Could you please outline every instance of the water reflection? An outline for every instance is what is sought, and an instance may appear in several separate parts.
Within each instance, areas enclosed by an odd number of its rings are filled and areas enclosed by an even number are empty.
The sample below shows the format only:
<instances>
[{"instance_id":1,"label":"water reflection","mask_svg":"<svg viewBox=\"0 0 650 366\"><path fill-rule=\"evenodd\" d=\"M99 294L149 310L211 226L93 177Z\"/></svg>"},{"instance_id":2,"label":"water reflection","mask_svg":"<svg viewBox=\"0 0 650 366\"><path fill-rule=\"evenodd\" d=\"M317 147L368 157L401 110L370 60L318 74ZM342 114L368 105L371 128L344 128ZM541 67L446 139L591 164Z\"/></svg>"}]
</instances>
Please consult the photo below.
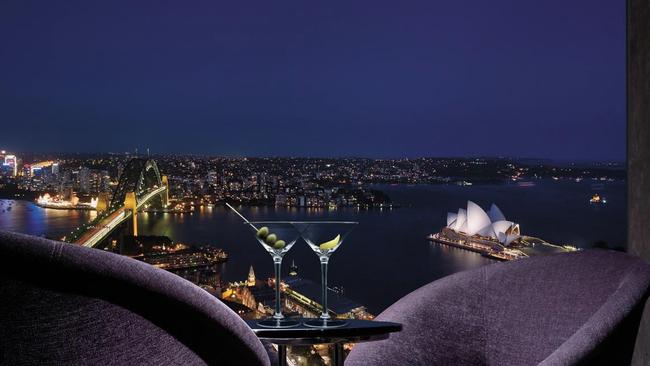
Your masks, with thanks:
<instances>
[{"instance_id":1,"label":"water reflection","mask_svg":"<svg viewBox=\"0 0 650 366\"><path fill-rule=\"evenodd\" d=\"M351 220L360 222L330 263L330 283L344 287L349 297L368 306L371 312L377 313L407 293L435 279L463 270L494 262L475 253L428 242L425 237L445 225L446 212L462 206L470 199L483 206L496 202L507 216L520 223L523 233L537 236L552 242L588 247L599 239L618 246L626 241L625 198L625 183L610 183L597 189L609 199L607 205L593 206L587 202L593 191L590 183L538 182L533 186L520 187L515 184L509 185L462 187L456 186L381 186L402 207L397 209L365 211L354 208L334 210L262 207L240 207L241 212L253 220ZM221 275L227 281L243 280L252 264L259 277L269 276L273 269L267 253L252 241L250 235L239 218L221 205L198 210L193 214L142 213L139 217L140 234L166 235L177 241L198 244L210 244L226 249L231 256ZM10 230L54 237L60 237L93 217L94 213L83 211L46 210L24 201L0 201L0 208L10 203L14 206L11 212L0 212L0 230ZM286 264L295 261L299 275L319 282L320 277L318 261L306 244L299 242L285 257Z\"/></svg>"},{"instance_id":2,"label":"water reflection","mask_svg":"<svg viewBox=\"0 0 650 366\"><path fill-rule=\"evenodd\" d=\"M0 200L0 230L20 232L40 236L44 236L58 239L67 234L80 225L93 219L96 215L95 211L77 210L67 210L45 209L37 206L33 203L28 201Z\"/></svg>"}]
</instances>

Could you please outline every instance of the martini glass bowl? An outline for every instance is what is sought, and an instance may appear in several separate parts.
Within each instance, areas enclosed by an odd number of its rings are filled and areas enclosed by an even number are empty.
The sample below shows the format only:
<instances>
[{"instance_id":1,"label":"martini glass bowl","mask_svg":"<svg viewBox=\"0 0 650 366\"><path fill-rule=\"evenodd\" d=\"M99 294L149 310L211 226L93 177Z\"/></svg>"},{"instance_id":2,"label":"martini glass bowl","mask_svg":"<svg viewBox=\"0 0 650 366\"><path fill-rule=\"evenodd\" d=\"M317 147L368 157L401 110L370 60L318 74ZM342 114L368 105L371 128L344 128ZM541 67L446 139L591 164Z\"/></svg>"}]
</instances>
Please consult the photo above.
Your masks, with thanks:
<instances>
[{"instance_id":1,"label":"martini glass bowl","mask_svg":"<svg viewBox=\"0 0 650 366\"><path fill-rule=\"evenodd\" d=\"M259 326L270 328L286 328L298 326L301 322L294 320L286 319L282 313L281 294L281 265L283 257L293 246L300 237L300 234L296 227L290 222L274 221L258 221L254 222L247 222L246 225L251 228L252 233L262 247L273 257L275 277L275 308L273 317L269 319L258 321Z\"/></svg>"},{"instance_id":2,"label":"martini glass bowl","mask_svg":"<svg viewBox=\"0 0 650 366\"><path fill-rule=\"evenodd\" d=\"M319 258L321 265L322 301L321 299L322 313L318 319L303 322L305 326L324 328L342 327L348 323L344 320L332 319L328 312L327 293L328 288L327 283L328 264L330 257L341 245L349 234L358 224L358 222L344 221L316 221L312 222L293 222L301 236Z\"/></svg>"}]
</instances>

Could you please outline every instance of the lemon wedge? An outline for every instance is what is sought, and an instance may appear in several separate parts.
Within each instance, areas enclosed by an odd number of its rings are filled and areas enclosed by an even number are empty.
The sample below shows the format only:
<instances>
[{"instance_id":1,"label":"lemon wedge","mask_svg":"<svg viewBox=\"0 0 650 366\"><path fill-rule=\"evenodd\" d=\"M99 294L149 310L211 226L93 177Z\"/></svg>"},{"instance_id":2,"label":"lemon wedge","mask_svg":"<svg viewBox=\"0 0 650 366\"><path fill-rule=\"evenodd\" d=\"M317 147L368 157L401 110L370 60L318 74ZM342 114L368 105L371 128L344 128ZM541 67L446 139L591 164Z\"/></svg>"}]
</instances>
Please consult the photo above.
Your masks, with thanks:
<instances>
[{"instance_id":1,"label":"lemon wedge","mask_svg":"<svg viewBox=\"0 0 650 366\"><path fill-rule=\"evenodd\" d=\"M340 241L340 234L333 239L324 243L320 244L319 247L322 250L327 250L335 248L339 245Z\"/></svg>"}]
</instances>

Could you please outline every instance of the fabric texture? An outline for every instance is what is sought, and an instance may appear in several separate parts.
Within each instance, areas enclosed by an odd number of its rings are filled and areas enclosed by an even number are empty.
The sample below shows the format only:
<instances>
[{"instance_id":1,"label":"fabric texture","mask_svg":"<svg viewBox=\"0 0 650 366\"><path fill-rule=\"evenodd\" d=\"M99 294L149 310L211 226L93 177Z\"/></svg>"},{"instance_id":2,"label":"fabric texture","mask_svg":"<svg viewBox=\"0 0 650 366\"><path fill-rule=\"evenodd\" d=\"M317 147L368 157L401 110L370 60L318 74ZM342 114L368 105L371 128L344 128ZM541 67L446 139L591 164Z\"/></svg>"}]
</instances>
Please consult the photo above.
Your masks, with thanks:
<instances>
[{"instance_id":1,"label":"fabric texture","mask_svg":"<svg viewBox=\"0 0 650 366\"><path fill-rule=\"evenodd\" d=\"M145 365L149 364L190 365L269 365L270 361L262 344L241 318L216 298L193 284L175 275L136 260L95 249L13 233L0 233L0 365L63 364L88 365Z\"/></svg>"},{"instance_id":2,"label":"fabric texture","mask_svg":"<svg viewBox=\"0 0 650 366\"><path fill-rule=\"evenodd\" d=\"M524 365L628 364L631 357L642 308L647 297L650 284L650 266L636 257L613 251L589 250L578 252L528 258L506 263L499 263L452 275L426 285L404 297L380 314L376 319L403 323L403 332L393 334L387 340L356 345L346 361L346 365Z\"/></svg>"}]
</instances>

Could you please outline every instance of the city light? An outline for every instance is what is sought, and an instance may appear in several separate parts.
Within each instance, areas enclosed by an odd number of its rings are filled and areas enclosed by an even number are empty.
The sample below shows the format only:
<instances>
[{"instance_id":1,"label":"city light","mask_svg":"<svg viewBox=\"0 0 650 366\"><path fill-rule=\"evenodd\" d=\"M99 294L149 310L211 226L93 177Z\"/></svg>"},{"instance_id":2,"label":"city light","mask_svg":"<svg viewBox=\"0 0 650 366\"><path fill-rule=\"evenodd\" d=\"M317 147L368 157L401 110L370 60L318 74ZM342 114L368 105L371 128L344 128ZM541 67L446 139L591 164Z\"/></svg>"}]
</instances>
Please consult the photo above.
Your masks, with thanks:
<instances>
[{"instance_id":1,"label":"city light","mask_svg":"<svg viewBox=\"0 0 650 366\"><path fill-rule=\"evenodd\" d=\"M80 202L78 197L74 194L70 200L66 200L59 196L52 196L48 193L45 193L37 198L36 202L39 206L47 208L62 209L96 209L98 202L98 197L91 198L90 202Z\"/></svg>"},{"instance_id":2,"label":"city light","mask_svg":"<svg viewBox=\"0 0 650 366\"><path fill-rule=\"evenodd\" d=\"M17 176L18 167L18 163L17 158L15 155L6 155L4 159L4 165L9 166L12 170L12 176L15 177Z\"/></svg>"}]
</instances>

